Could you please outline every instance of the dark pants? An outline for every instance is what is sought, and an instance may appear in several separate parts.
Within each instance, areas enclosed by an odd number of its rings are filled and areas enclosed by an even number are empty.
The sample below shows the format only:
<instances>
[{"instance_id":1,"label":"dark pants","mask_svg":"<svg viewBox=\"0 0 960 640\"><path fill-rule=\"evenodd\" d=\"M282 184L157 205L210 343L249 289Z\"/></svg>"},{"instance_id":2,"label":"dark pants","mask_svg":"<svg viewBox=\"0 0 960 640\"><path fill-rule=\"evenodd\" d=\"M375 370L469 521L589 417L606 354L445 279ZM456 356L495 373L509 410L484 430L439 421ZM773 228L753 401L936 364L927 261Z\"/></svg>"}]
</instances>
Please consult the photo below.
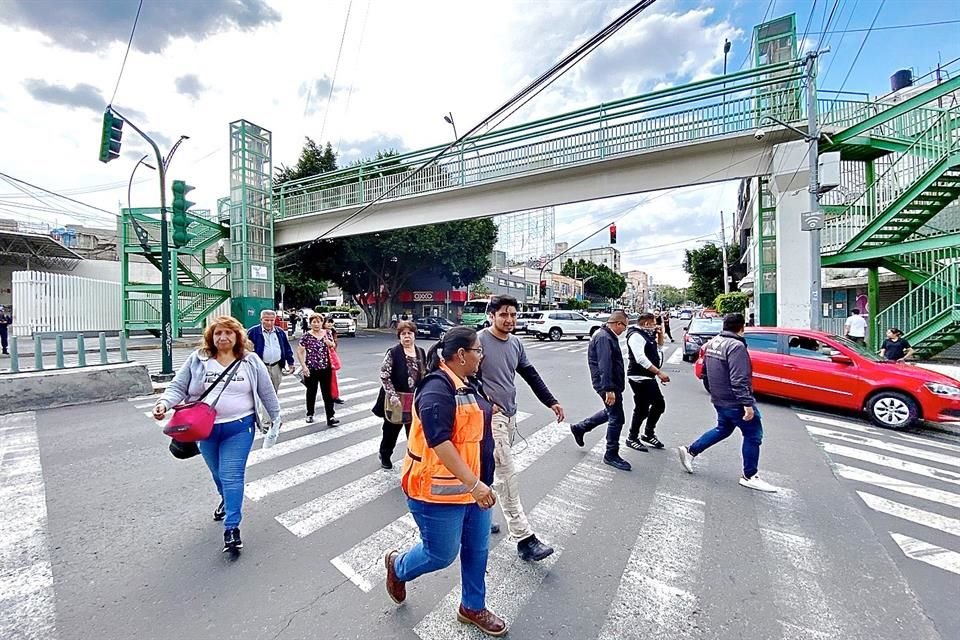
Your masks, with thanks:
<instances>
[{"instance_id":1,"label":"dark pants","mask_svg":"<svg viewBox=\"0 0 960 640\"><path fill-rule=\"evenodd\" d=\"M706 432L688 448L689 453L695 456L730 436L736 428L740 428L743 439L742 446L743 476L748 479L757 474L763 431L759 410L754 406L754 418L748 422L743 420L743 407L724 407L714 406L717 413L717 427Z\"/></svg>"},{"instance_id":2,"label":"dark pants","mask_svg":"<svg viewBox=\"0 0 960 640\"><path fill-rule=\"evenodd\" d=\"M849 339L854 342L863 345L865 344L865 339L864 337L860 337L848 336Z\"/></svg>"},{"instance_id":3,"label":"dark pants","mask_svg":"<svg viewBox=\"0 0 960 640\"><path fill-rule=\"evenodd\" d=\"M4 354L8 351L8 329L6 325L2 325L4 326L0 326L0 346Z\"/></svg>"},{"instance_id":4,"label":"dark pants","mask_svg":"<svg viewBox=\"0 0 960 640\"><path fill-rule=\"evenodd\" d=\"M313 416L315 408L318 386L320 391L324 405L327 420L334 418L334 400L332 392L332 379L333 371L330 367L325 369L310 369L310 375L305 378L306 386L306 412L308 416Z\"/></svg>"},{"instance_id":5,"label":"dark pants","mask_svg":"<svg viewBox=\"0 0 960 640\"><path fill-rule=\"evenodd\" d=\"M619 442L625 420L622 392L615 392L615 403L611 406L605 406L602 410L580 422L576 427L585 434L601 424L607 423L606 443L606 457L615 457L619 455ZM605 396L601 395L601 400Z\"/></svg>"},{"instance_id":6,"label":"dark pants","mask_svg":"<svg viewBox=\"0 0 960 640\"><path fill-rule=\"evenodd\" d=\"M671 333L670 325L665 323L663 326L664 326L664 331L667 337L672 341L674 340Z\"/></svg>"},{"instance_id":7,"label":"dark pants","mask_svg":"<svg viewBox=\"0 0 960 640\"><path fill-rule=\"evenodd\" d=\"M631 424L628 435L629 439L637 440L639 435L641 426L645 420L644 435L650 437L654 435L657 423L665 410L665 401L660 386L654 377L637 382L630 379L629 383L633 392L634 408Z\"/></svg>"},{"instance_id":8,"label":"dark pants","mask_svg":"<svg viewBox=\"0 0 960 640\"><path fill-rule=\"evenodd\" d=\"M381 460L386 461L391 459L397 442L401 427L405 430L407 436L409 439L410 424L394 424L384 419L382 429L382 438L379 449L379 453Z\"/></svg>"}]
</instances>

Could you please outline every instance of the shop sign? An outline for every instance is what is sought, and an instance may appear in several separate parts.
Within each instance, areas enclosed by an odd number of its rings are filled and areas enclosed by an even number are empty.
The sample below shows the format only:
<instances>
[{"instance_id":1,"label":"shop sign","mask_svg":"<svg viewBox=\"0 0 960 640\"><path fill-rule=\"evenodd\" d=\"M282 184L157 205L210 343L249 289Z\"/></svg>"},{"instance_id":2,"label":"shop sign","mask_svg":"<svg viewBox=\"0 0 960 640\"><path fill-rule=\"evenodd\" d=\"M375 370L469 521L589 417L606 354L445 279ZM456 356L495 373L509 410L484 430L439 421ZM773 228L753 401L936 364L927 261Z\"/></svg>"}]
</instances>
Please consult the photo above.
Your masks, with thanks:
<instances>
[{"instance_id":1,"label":"shop sign","mask_svg":"<svg viewBox=\"0 0 960 640\"><path fill-rule=\"evenodd\" d=\"M413 302L428 302L433 301L434 295L432 291L413 291Z\"/></svg>"}]
</instances>

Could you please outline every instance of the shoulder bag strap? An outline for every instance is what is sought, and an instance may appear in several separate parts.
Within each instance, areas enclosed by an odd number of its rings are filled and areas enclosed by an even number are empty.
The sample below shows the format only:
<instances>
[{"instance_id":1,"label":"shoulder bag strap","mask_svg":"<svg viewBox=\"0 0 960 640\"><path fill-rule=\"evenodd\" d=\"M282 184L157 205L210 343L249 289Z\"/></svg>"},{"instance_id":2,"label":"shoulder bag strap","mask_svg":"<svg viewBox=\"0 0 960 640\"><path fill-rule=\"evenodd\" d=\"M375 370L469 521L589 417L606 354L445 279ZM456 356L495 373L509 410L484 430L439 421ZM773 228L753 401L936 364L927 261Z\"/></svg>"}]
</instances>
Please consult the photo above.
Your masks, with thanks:
<instances>
[{"instance_id":1,"label":"shoulder bag strap","mask_svg":"<svg viewBox=\"0 0 960 640\"><path fill-rule=\"evenodd\" d=\"M225 390L232 380L232 373L239 365L241 360L237 359L227 367L221 373L210 387L198 398L197 402L201 402L225 377L229 375L223 387L217 395L213 402L210 406L214 407L217 403Z\"/></svg>"}]
</instances>

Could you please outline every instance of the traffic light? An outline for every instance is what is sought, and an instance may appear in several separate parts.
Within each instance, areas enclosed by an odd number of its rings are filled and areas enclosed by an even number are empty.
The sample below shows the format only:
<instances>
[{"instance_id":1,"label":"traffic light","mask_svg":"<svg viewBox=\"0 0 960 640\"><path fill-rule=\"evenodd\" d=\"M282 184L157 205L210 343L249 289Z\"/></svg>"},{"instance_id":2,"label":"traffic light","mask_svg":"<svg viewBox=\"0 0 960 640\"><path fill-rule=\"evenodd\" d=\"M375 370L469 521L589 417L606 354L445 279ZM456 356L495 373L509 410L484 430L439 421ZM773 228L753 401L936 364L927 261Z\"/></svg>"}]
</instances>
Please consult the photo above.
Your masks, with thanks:
<instances>
[{"instance_id":1,"label":"traffic light","mask_svg":"<svg viewBox=\"0 0 960 640\"><path fill-rule=\"evenodd\" d=\"M101 142L100 146L99 161L106 163L118 157L120 154L123 120L118 117L108 108L104 113Z\"/></svg>"},{"instance_id":2,"label":"traffic light","mask_svg":"<svg viewBox=\"0 0 960 640\"><path fill-rule=\"evenodd\" d=\"M617 229L615 224L611 224L609 228L610 240L610 244L616 244L617 240Z\"/></svg>"},{"instance_id":3,"label":"traffic light","mask_svg":"<svg viewBox=\"0 0 960 640\"><path fill-rule=\"evenodd\" d=\"M547 289L547 282L545 279L541 279L543 280L540 280L540 296L542 297L546 295Z\"/></svg>"},{"instance_id":4,"label":"traffic light","mask_svg":"<svg viewBox=\"0 0 960 640\"><path fill-rule=\"evenodd\" d=\"M184 198L188 192L194 190L193 186L187 185L183 180L175 180L172 187L174 196L173 201L172 213L173 241L174 246L178 248L188 244L195 236L187 232L190 222L188 215L188 209L196 203L189 201Z\"/></svg>"}]
</instances>

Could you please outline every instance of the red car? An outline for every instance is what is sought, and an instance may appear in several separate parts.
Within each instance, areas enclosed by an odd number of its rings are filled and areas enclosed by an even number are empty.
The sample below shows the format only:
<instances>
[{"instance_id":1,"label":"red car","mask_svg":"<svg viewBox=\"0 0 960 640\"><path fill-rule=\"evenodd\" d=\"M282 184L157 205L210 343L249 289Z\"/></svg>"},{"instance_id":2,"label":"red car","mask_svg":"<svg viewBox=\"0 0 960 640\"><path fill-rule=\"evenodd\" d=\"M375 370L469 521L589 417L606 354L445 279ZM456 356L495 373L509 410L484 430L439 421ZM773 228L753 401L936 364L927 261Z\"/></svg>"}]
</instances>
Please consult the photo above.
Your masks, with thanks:
<instances>
[{"instance_id":1,"label":"red car","mask_svg":"<svg viewBox=\"0 0 960 640\"><path fill-rule=\"evenodd\" d=\"M817 331L774 327L751 327L746 329L745 337L752 362L754 391L759 394L856 411L864 411L877 426L901 430L920 420L935 422L960 422L960 381L938 373L912 365L885 360L863 346L846 339ZM702 379L703 353L703 348L695 364L695 375Z\"/></svg>"}]
</instances>

